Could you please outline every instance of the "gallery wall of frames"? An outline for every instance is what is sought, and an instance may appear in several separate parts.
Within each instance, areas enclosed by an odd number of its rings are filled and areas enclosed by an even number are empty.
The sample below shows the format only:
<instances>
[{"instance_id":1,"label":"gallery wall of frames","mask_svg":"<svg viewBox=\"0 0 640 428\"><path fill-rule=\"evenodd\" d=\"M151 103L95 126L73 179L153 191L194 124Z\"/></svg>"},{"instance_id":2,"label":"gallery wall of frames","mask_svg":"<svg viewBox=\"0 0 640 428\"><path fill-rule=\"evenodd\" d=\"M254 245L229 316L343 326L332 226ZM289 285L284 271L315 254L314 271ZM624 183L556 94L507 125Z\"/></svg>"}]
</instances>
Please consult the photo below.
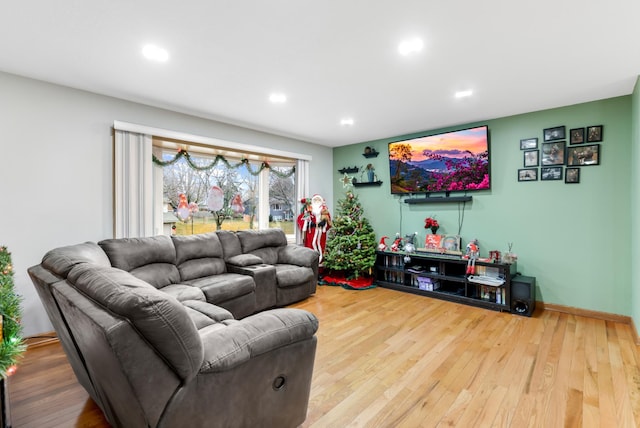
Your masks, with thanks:
<instances>
[{"instance_id":1,"label":"gallery wall of frames","mask_svg":"<svg viewBox=\"0 0 640 428\"><path fill-rule=\"evenodd\" d=\"M594 125L570 129L567 135L566 126L559 126L543 129L541 143L538 137L525 138L520 140L520 149L523 153L523 167L518 170L518 182L565 180L563 181L568 184L576 184L580 182L580 172L583 167L600 165L601 155L601 142L603 142L603 125Z\"/></svg>"}]
</instances>

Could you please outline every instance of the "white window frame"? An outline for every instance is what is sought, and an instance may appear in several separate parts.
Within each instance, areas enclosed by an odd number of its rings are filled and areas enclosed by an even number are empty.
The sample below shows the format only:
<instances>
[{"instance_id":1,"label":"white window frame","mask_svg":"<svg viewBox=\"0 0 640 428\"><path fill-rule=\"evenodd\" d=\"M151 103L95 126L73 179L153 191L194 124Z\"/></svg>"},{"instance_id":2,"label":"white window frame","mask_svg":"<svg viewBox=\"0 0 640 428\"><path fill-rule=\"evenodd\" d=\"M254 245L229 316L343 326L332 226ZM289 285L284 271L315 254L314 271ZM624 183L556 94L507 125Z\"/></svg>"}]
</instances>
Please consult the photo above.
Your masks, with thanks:
<instances>
[{"instance_id":1,"label":"white window frame","mask_svg":"<svg viewBox=\"0 0 640 428\"><path fill-rule=\"evenodd\" d=\"M287 158L297 162L296 177L296 201L306 196L305 192L308 187L308 164L313 158L309 155L297 153L217 139L142 125L119 121L114 121L114 130L143 134L161 139L177 140L213 148L222 148L235 152L256 154L266 157L272 156L280 158ZM264 229L269 227L268 221L270 208L268 197L269 180L268 178L269 170L265 168L260 175L259 202L259 228ZM153 213L146 213L144 218L137 220L143 223L154 224L163 209L161 197L154 199L154 206ZM142 184L147 190L157 196L162 190L158 184L158 177L162 178L162 173L154 173L148 181ZM119 218L122 214L117 212L118 208L114 206L114 217ZM116 187L114 197L118 198L118 191ZM148 158L148 163L152 166L152 159ZM288 239L293 240L293 235Z\"/></svg>"}]
</instances>

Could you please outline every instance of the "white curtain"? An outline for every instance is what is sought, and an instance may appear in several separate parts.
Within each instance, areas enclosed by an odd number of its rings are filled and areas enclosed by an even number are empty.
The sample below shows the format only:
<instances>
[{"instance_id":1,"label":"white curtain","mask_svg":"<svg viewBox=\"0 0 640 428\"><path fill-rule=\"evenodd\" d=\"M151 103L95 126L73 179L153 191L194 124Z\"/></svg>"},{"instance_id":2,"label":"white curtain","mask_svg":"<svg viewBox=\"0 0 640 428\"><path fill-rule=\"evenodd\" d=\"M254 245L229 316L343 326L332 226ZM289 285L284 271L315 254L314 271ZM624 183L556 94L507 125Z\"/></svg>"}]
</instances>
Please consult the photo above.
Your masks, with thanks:
<instances>
[{"instance_id":1,"label":"white curtain","mask_svg":"<svg viewBox=\"0 0 640 428\"><path fill-rule=\"evenodd\" d=\"M309 192L309 160L298 159L296 167L296 208L300 208L297 203L304 197L310 197ZM302 245L303 241L301 232L299 228L295 226L296 236L296 243ZM297 216L298 215L294 216L294 221L296 220Z\"/></svg>"},{"instance_id":2,"label":"white curtain","mask_svg":"<svg viewBox=\"0 0 640 428\"><path fill-rule=\"evenodd\" d=\"M156 197L154 197L154 168L152 160L152 137L148 135L124 131L116 129L114 137L114 234L115 238L139 237L151 236L161 233L162 224L161 217L158 225L158 216L154 214L154 205Z\"/></svg>"}]
</instances>

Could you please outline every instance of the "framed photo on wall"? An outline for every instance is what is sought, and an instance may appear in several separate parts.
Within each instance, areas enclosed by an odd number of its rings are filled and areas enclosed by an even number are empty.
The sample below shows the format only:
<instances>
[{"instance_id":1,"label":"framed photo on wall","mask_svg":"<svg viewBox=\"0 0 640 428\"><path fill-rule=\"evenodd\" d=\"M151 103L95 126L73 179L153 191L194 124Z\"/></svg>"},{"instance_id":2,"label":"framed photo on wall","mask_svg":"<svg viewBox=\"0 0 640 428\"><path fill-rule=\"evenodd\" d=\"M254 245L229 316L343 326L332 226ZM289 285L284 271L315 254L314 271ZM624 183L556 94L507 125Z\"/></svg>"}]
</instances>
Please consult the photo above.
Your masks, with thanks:
<instances>
[{"instance_id":1,"label":"framed photo on wall","mask_svg":"<svg viewBox=\"0 0 640 428\"><path fill-rule=\"evenodd\" d=\"M580 168L572 167L567 167L565 173L565 183L573 184L575 183L579 183L580 181Z\"/></svg>"},{"instance_id":2,"label":"framed photo on wall","mask_svg":"<svg viewBox=\"0 0 640 428\"><path fill-rule=\"evenodd\" d=\"M587 127L587 142L599 142L603 141L603 128L602 124L597 126L591 126Z\"/></svg>"},{"instance_id":3,"label":"framed photo on wall","mask_svg":"<svg viewBox=\"0 0 640 428\"><path fill-rule=\"evenodd\" d=\"M544 166L563 165L565 162L565 150L566 144L565 141L558 142L542 143L542 156L541 165Z\"/></svg>"},{"instance_id":4,"label":"framed photo on wall","mask_svg":"<svg viewBox=\"0 0 640 428\"><path fill-rule=\"evenodd\" d=\"M543 130L544 141L547 142L552 141L563 140L566 138L565 133L565 126L556 126L558 127L548 128Z\"/></svg>"},{"instance_id":5,"label":"framed photo on wall","mask_svg":"<svg viewBox=\"0 0 640 428\"><path fill-rule=\"evenodd\" d=\"M581 144L585 143L585 128L575 128L570 130L570 145Z\"/></svg>"},{"instance_id":6,"label":"framed photo on wall","mask_svg":"<svg viewBox=\"0 0 640 428\"><path fill-rule=\"evenodd\" d=\"M524 152L524 165L523 165L525 168L530 167L535 167L539 166L539 150L528 150Z\"/></svg>"},{"instance_id":7,"label":"framed photo on wall","mask_svg":"<svg viewBox=\"0 0 640 428\"><path fill-rule=\"evenodd\" d=\"M563 166L554 166L552 167L541 167L541 181L552 180L562 180Z\"/></svg>"},{"instance_id":8,"label":"framed photo on wall","mask_svg":"<svg viewBox=\"0 0 640 428\"><path fill-rule=\"evenodd\" d=\"M526 168L524 169L518 169L518 181L537 181L538 179L538 169L536 168Z\"/></svg>"},{"instance_id":9,"label":"framed photo on wall","mask_svg":"<svg viewBox=\"0 0 640 428\"><path fill-rule=\"evenodd\" d=\"M526 138L528 139L524 139L520 140L520 150L538 149L538 138Z\"/></svg>"},{"instance_id":10,"label":"framed photo on wall","mask_svg":"<svg viewBox=\"0 0 640 428\"><path fill-rule=\"evenodd\" d=\"M581 166L600 165L600 144L591 144L593 145L588 145L573 147L569 147L567 151L567 166Z\"/></svg>"}]
</instances>

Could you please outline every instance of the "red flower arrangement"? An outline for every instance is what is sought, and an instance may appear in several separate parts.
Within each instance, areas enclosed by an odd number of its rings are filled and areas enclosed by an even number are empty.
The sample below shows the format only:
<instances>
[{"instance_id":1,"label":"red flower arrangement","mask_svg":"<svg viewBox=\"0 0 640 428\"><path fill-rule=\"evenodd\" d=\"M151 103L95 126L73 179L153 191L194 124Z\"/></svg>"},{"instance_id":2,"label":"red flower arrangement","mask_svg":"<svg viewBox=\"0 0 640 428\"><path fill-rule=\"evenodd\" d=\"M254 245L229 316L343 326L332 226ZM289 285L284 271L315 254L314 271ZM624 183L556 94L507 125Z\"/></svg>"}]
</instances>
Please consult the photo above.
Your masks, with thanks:
<instances>
[{"instance_id":1,"label":"red flower arrangement","mask_svg":"<svg viewBox=\"0 0 640 428\"><path fill-rule=\"evenodd\" d=\"M429 217L425 219L425 229L431 229L432 234L436 234L437 231L439 227L440 227L438 222L435 218Z\"/></svg>"}]
</instances>

